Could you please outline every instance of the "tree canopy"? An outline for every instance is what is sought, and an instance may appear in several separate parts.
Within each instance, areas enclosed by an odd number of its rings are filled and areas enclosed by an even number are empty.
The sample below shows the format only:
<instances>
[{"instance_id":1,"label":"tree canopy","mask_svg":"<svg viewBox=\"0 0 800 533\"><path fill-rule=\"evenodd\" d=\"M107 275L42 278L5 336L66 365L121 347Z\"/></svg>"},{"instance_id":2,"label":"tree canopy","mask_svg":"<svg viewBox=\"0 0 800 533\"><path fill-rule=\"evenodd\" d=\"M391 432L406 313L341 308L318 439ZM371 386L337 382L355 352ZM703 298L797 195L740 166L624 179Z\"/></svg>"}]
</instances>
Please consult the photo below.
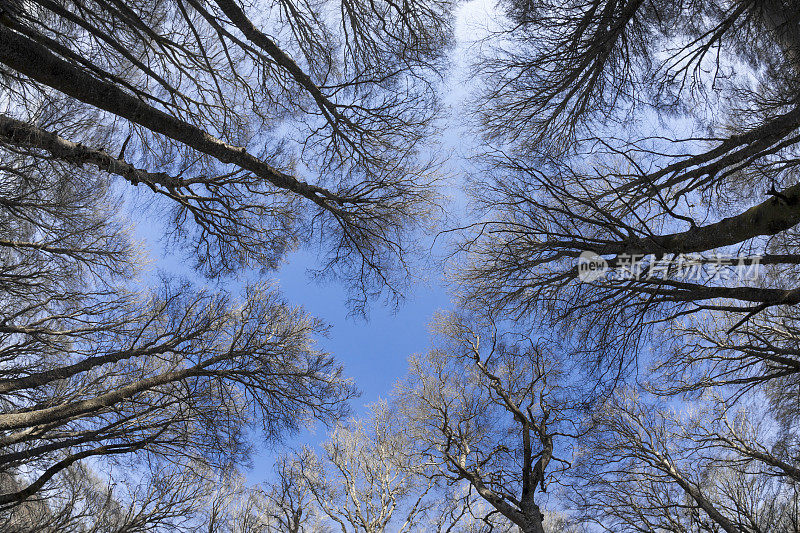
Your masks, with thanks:
<instances>
[{"instance_id":1,"label":"tree canopy","mask_svg":"<svg viewBox=\"0 0 800 533\"><path fill-rule=\"evenodd\" d=\"M793 0L680 0L499 0L484 3L490 19L476 38L474 62L465 74L447 68L466 53L453 27L465 3L439 0L2 0L0 12L0 526L11 531L408 532L795 532L800 530L800 342L797 229L800 222L800 3ZM450 252L433 270L453 291L452 309L432 319L430 349L409 356L409 373L364 413L350 410L358 391L337 360L316 343L329 326L282 296L272 275L299 248L316 256L313 272L346 288L350 312L365 316L372 301L399 303L412 287L434 234ZM157 231L185 257L192 281L148 267L150 251L135 239L135 228L156 213ZM459 121L480 146L467 161L434 148ZM242 474L261 445L272 446L277 460L265 483L253 486ZM328 428L327 436L290 450L276 448L286 437L317 423ZM472 208L454 213L446 185L458 181ZM456 83L465 85L470 98L447 108L443 97Z\"/></svg>"}]
</instances>

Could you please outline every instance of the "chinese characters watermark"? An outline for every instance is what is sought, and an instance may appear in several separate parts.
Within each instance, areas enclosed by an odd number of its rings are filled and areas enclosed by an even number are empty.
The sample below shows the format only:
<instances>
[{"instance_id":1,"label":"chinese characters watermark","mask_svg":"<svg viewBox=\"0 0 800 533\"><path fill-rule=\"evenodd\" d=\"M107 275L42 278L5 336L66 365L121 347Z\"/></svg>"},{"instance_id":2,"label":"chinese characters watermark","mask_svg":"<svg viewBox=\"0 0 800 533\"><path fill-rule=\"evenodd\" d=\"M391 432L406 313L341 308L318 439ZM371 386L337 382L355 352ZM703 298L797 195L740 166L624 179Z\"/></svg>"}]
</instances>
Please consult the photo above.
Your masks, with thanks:
<instances>
[{"instance_id":1,"label":"chinese characters watermark","mask_svg":"<svg viewBox=\"0 0 800 533\"><path fill-rule=\"evenodd\" d=\"M610 280L626 280L677 279L696 282L705 281L722 281L726 280L749 281L758 279L762 256L739 256L716 254L705 256L701 254L675 254L668 257L642 254L620 254L611 259L607 259L591 251L584 251L577 259L578 278L583 282L591 282L604 278Z\"/></svg>"}]
</instances>

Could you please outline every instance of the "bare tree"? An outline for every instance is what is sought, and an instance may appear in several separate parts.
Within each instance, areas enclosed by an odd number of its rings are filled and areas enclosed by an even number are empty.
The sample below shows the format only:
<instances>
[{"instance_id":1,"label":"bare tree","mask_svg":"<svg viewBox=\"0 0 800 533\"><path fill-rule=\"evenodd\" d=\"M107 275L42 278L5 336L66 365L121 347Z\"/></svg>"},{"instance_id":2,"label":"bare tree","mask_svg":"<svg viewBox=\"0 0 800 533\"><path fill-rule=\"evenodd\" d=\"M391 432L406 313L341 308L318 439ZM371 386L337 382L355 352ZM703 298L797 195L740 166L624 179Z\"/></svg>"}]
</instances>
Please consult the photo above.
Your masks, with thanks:
<instances>
[{"instance_id":1,"label":"bare tree","mask_svg":"<svg viewBox=\"0 0 800 533\"><path fill-rule=\"evenodd\" d=\"M188 283L164 278L151 290L137 290L132 284L139 270L140 255L128 236L126 221L118 214L106 179L89 173L76 174L58 160L48 164L12 156L3 161L2 184L4 191L0 232L0 282L2 286L0 324L0 473L16 482L0 495L0 508L7 511L30 498L51 491L63 472L90 458L101 460L134 455L141 461L163 461L184 466L189 461L224 468L244 463L253 447L247 433L256 429L267 442L274 442L286 432L314 419L330 421L342 417L355 390L329 355L314 349L314 337L325 329L322 323L284 302L273 286L265 283L249 285L241 299L191 287Z\"/></svg>"},{"instance_id":2,"label":"bare tree","mask_svg":"<svg viewBox=\"0 0 800 533\"><path fill-rule=\"evenodd\" d=\"M663 531L756 532L788 532L797 530L800 509L797 480L765 462L749 459L743 451L756 432L769 432L769 424L754 422L764 412L740 410L735 416L729 412L708 413L706 407L692 412L672 409L649 402L630 390L613 397L597 414L598 429L585 443L578 463L585 482L583 489L573 493L587 520L609 531L659 532Z\"/></svg>"},{"instance_id":3,"label":"bare tree","mask_svg":"<svg viewBox=\"0 0 800 533\"><path fill-rule=\"evenodd\" d=\"M271 522L266 531L294 533L328 532L332 530L326 523L325 514L319 510L309 484L304 476L302 464L293 456L282 456L276 461L274 471L276 479L267 485L264 493Z\"/></svg>"},{"instance_id":4,"label":"bare tree","mask_svg":"<svg viewBox=\"0 0 800 533\"><path fill-rule=\"evenodd\" d=\"M55 533L64 532L98 533L102 532L197 531L200 526L209 523L206 517L206 508L213 495L212 485L207 477L196 475L196 470L190 467L178 469L163 465L141 472L134 476L116 475L113 482L97 474L87 464L75 463L55 475L47 492L3 512L1 517L3 530L16 533L39 532ZM19 479L5 477L3 492L10 492L25 486Z\"/></svg>"},{"instance_id":5,"label":"bare tree","mask_svg":"<svg viewBox=\"0 0 800 533\"><path fill-rule=\"evenodd\" d=\"M228 0L101 1L0 2L0 288L0 474L13 481L0 495L0 510L14 514L29 499L53 492L68 474L90 460L102 463L136 457L132 469L196 463L217 472L245 463L253 446L247 435L255 428L268 443L312 420L334 421L344 415L355 390L329 355L314 349L314 337L326 330L322 323L286 303L269 283L250 284L239 299L166 278L149 290L137 287L143 255L132 242L112 177L139 186L174 208L167 234L186 243L199 271L213 278L249 267L273 269L301 242L324 241L322 270L349 278L362 306L369 294L393 285L392 269L404 268L407 235L432 209L432 167L416 158L416 145L429 131L436 108L433 80L449 38L448 2L277 2L251 6Z\"/></svg>"},{"instance_id":6,"label":"bare tree","mask_svg":"<svg viewBox=\"0 0 800 533\"><path fill-rule=\"evenodd\" d=\"M35 327L9 327L30 330L6 335L22 341L4 344L3 354L20 362L3 370L2 457L0 463L5 471L39 466L42 475L22 490L0 496L3 505L13 505L40 490L55 473L77 461L90 457L138 452L152 453L179 461L181 457L203 460L221 466L242 461L248 454L247 428L258 428L269 441L313 416L327 419L339 417L352 390L327 355L314 351L309 342L318 325L297 311L286 307L269 289L252 287L245 303L229 302L225 297L166 287L162 293L143 300L130 298L107 302L83 299L80 303L94 311L62 309L56 315L44 316L44 309L35 309L41 317ZM137 304L145 304L144 312L135 312ZM68 343L68 352L58 349L63 342ZM37 358L39 347L45 355Z\"/></svg>"},{"instance_id":7,"label":"bare tree","mask_svg":"<svg viewBox=\"0 0 800 533\"><path fill-rule=\"evenodd\" d=\"M420 467L413 462L408 452L410 445L407 434L395 420L386 403L382 402L372 406L370 414L363 419L351 421L350 425L337 427L323 445L322 457L306 447L296 458L302 482L309 490L318 509L330 519L332 525L344 533L351 531L378 533L389 530L405 532L418 530L431 503L427 496L432 486L429 480L419 475Z\"/></svg>"},{"instance_id":8,"label":"bare tree","mask_svg":"<svg viewBox=\"0 0 800 533\"><path fill-rule=\"evenodd\" d=\"M557 485L570 465L568 458L575 439L583 432L580 410L556 357L548 352L551 348L529 337L499 333L496 327L453 314L440 316L432 326L437 342L428 355L411 357L409 377L398 388L398 398L413 438L418 463L429 466L427 475L451 485L468 482L468 495L473 491L489 505L489 515L497 514L526 532L556 531L547 525L545 510L549 488Z\"/></svg>"},{"instance_id":9,"label":"bare tree","mask_svg":"<svg viewBox=\"0 0 800 533\"><path fill-rule=\"evenodd\" d=\"M798 131L797 87L800 82L800 34L796 2L508 2L499 5L507 18L488 51L483 70L486 89L479 97L482 129L493 147L473 192L484 219L465 233L456 277L466 304L529 327L550 326L571 343L571 352L603 385L588 399L597 403L597 430L583 447L581 469L587 489L568 493L580 500L585 519L613 531L791 531L796 528L797 396L796 282L800 257L796 250ZM588 255L608 270L599 276L581 277L580 260ZM615 390L629 378L630 389Z\"/></svg>"},{"instance_id":10,"label":"bare tree","mask_svg":"<svg viewBox=\"0 0 800 533\"><path fill-rule=\"evenodd\" d=\"M797 304L796 267L800 260L795 248L797 132L800 125L796 99L800 43L794 2L598 2L502 2L509 21L487 59L486 91L481 102L484 129L495 150L473 191L486 219L463 241L464 265L457 273L464 297L477 307L494 309L525 320L538 320L580 337L580 349L603 373L624 373L648 332L657 332L682 317L720 316L728 328L742 328L756 314ZM609 275L581 283L576 262L585 251L605 259ZM752 267L762 275L755 283L730 274L738 267ZM687 277L679 263L689 258L705 275ZM717 255L743 257L742 262L717 260ZM631 263L639 262L640 274L631 273Z\"/></svg>"},{"instance_id":11,"label":"bare tree","mask_svg":"<svg viewBox=\"0 0 800 533\"><path fill-rule=\"evenodd\" d=\"M39 2L4 2L0 27L3 100L0 141L39 160L54 158L74 166L90 165L146 188L174 205L173 226L176 237L187 240L199 267L210 276L252 266L271 269L298 243L318 240L329 244L321 272L337 271L365 295L388 286L392 269L403 267L407 231L431 214L432 177L429 165L416 159L417 143L427 135L436 110L434 80L449 41L449 1L379 2L278 2L247 6L235 0L91 1L43 0ZM69 104L76 112L57 121L41 120L35 110Z\"/></svg>"}]
</instances>

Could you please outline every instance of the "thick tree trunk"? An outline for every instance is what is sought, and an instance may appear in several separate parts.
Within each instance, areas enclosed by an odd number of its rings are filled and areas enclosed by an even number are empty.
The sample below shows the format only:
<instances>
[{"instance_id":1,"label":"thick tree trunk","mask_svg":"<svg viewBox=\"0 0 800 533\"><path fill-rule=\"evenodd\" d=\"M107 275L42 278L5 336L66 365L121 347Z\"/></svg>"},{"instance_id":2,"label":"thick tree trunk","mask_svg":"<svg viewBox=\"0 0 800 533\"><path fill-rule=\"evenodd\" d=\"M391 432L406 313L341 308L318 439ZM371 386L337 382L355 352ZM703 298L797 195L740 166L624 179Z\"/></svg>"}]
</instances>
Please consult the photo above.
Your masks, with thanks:
<instances>
[{"instance_id":1,"label":"thick tree trunk","mask_svg":"<svg viewBox=\"0 0 800 533\"><path fill-rule=\"evenodd\" d=\"M595 250L599 255L612 254L662 254L699 253L726 246L734 245L756 237L773 235L787 230L800 223L800 183L780 191L773 197L735 216L729 217L709 225L695 227L683 232L663 235L657 235L609 244Z\"/></svg>"},{"instance_id":2,"label":"thick tree trunk","mask_svg":"<svg viewBox=\"0 0 800 533\"><path fill-rule=\"evenodd\" d=\"M45 47L14 31L0 22L0 62L33 80L57 90L78 100L138 124L155 133L161 134L227 164L233 164L268 181L277 187L292 191L313 201L322 207L336 211L334 204L342 200L334 194L324 189L298 180L250 154L244 148L230 145L199 128L151 106L114 85L94 77L78 67L58 57Z\"/></svg>"},{"instance_id":3,"label":"thick tree trunk","mask_svg":"<svg viewBox=\"0 0 800 533\"><path fill-rule=\"evenodd\" d=\"M530 514L527 514L526 518L527 522L525 526L520 526L521 533L545 533L543 521L543 516L538 506L533 506L535 507Z\"/></svg>"},{"instance_id":4,"label":"thick tree trunk","mask_svg":"<svg viewBox=\"0 0 800 533\"><path fill-rule=\"evenodd\" d=\"M57 158L72 162L77 165L89 164L109 173L119 175L134 184L143 183L153 186L161 186L172 189L181 185L181 180L160 172L150 172L135 167L121 158L115 158L104 151L95 149L67 140L54 133L15 119L4 114L0 114L0 141L23 147L47 151Z\"/></svg>"}]
</instances>

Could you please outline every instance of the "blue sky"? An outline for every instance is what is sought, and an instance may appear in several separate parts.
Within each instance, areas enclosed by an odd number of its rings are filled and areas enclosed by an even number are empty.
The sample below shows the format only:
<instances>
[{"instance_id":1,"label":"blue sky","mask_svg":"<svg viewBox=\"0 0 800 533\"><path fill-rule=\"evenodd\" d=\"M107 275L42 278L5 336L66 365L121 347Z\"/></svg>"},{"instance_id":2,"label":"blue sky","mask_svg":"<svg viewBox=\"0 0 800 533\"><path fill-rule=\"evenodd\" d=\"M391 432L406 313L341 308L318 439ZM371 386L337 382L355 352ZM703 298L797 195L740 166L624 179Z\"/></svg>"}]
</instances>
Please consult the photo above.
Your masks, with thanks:
<instances>
[{"instance_id":1,"label":"blue sky","mask_svg":"<svg viewBox=\"0 0 800 533\"><path fill-rule=\"evenodd\" d=\"M407 367L406 358L413 353L424 351L428 344L427 323L437 309L448 308L449 298L441 281L435 277L428 283L420 283L412 287L408 299L396 310L376 302L371 305L367 319L348 317L345 289L336 283L316 283L305 274L306 268L315 266L313 255L305 253L295 253L291 259L276 275L281 289L289 302L302 306L311 314L324 320L331 328L329 337L320 339L320 347L333 354L345 367L346 374L353 379L363 394L353 405L359 413L363 404L372 403L389 392L397 378L404 374Z\"/></svg>"},{"instance_id":2,"label":"blue sky","mask_svg":"<svg viewBox=\"0 0 800 533\"><path fill-rule=\"evenodd\" d=\"M276 277L288 301L301 305L309 312L332 326L330 337L321 341L321 346L343 363L348 376L354 379L363 394L353 405L357 414L363 411L363 406L389 394L395 382L406 373L408 356L426 350L429 344L427 325L436 311L450 308L450 298L443 279L443 265L437 261L447 249L446 237L439 237L428 265L418 265L429 270L421 273L424 280L410 287L405 300L397 310L372 301L367 319L347 317L346 294L344 288L334 283L319 284L309 278L305 271L316 266L314 254L306 250L293 254L286 265L277 272ZM439 157L447 159L444 171L449 174L445 193L448 197L446 212L452 214L464 211L464 196L460 186L460 176L468 164L466 160L474 147L458 117L463 116L461 109L469 89L465 72L473 50L471 43L481 32L492 2L477 0L467 3L459 9L456 27L456 45L449 75L444 85L443 101L448 112L441 138L430 148ZM432 242L423 242L426 251Z\"/></svg>"},{"instance_id":3,"label":"blue sky","mask_svg":"<svg viewBox=\"0 0 800 533\"><path fill-rule=\"evenodd\" d=\"M438 310L451 308L450 299L443 277L443 264L437 261L447 248L446 238L438 238L430 260L417 266L424 270L417 276L423 280L408 288L405 299L398 308L383 305L380 301L371 302L367 319L348 316L346 289L334 282L317 283L308 274L308 269L318 266L315 250L300 250L290 255L286 264L276 272L262 277L276 280L288 302L304 307L307 312L321 319L331 327L328 337L319 339L319 347L333 354L363 394L352 402L353 414L357 416L365 413L365 406L389 395L396 381L406 373L408 356L427 350L429 343L427 324ZM474 0L463 4L457 13L456 42L449 74L443 85L442 100L448 112L444 120L442 137L426 148L447 161L444 172L449 176L444 192L449 198L444 210L455 220L461 219L465 209L465 200L461 185L468 164L467 159L476 148L474 135L470 135L459 117L464 117L463 107L470 87L467 69L475 51L474 40L485 33L485 25L491 22L492 1ZM148 250L151 261L149 273L160 271L192 279L201 287L209 282L192 271L180 248L168 251L162 238L163 227L158 220L157 207L148 208L144 205L152 199L147 193L135 196L133 203L137 219L136 234ZM247 476L253 483L269 478L274 455L289 447L304 443L315 445L325 436L325 428L317 428L311 432L302 432L274 450L260 450L254 460L254 467ZM225 280L219 285L235 293L240 285L238 280ZM430 239L422 244L427 251L431 243ZM144 278L145 283L152 279L149 275Z\"/></svg>"}]
</instances>

